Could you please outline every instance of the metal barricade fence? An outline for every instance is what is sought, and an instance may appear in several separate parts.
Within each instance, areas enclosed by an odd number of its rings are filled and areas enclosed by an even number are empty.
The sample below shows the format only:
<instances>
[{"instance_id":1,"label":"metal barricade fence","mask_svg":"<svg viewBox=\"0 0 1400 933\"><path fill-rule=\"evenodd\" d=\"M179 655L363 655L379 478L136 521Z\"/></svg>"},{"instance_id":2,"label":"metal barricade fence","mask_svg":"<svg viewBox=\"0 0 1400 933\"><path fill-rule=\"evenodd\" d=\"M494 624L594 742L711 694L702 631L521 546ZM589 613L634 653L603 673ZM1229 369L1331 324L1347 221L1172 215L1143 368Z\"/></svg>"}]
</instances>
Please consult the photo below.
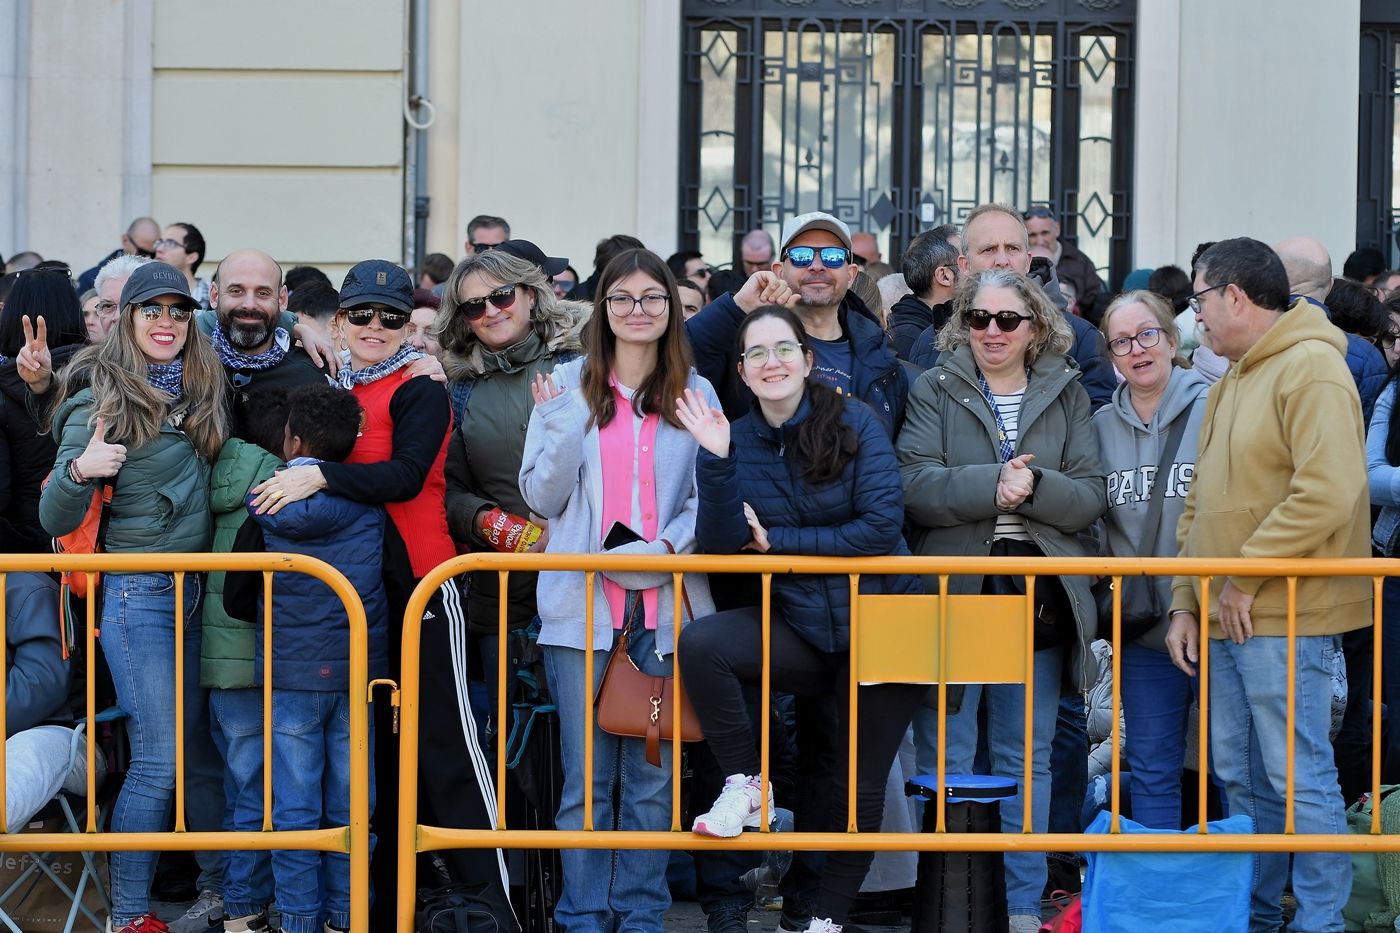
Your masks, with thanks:
<instances>
[{"instance_id":1,"label":"metal barricade fence","mask_svg":"<svg viewBox=\"0 0 1400 933\"><path fill-rule=\"evenodd\" d=\"M1306 835L1294 832L1294 754L1298 578L1353 577L1372 580L1373 671L1370 786L1375 794L1380 788L1381 588L1386 576L1400 576L1400 560L1360 559L1011 558L939 557L820 558L766 555L664 556L475 553L439 565L420 582L405 612L400 690L402 755L399 788L399 933L412 931L415 882L415 853L457 848L604 848L789 850L1096 851L1400 851L1400 837L1380 834L1380 807L1373 808L1370 834ZM761 772L766 783L769 774L770 632L772 580L776 574L845 575L851 583L850 718L847 823L845 832L784 832L778 839L768 830L767 797L762 794L761 830L726 839L695 835L680 825L680 780L671 781L672 817L669 831L575 830L520 830L507 827L505 801L506 749L501 741L496 751L496 829L458 829L417 823L419 669L422 615L432 593L452 576L481 570L498 572L503 595L511 572L568 571L585 573L585 592L592 594L598 573L613 571L668 572L676 585L672 611L679 642L682 573L758 575L762 584ZM1199 621L1199 761L1208 762L1210 581L1232 576L1282 578L1287 581L1287 776L1284 833L1246 835L1210 833L1203 819L1198 834L1120 834L1121 593L1123 576L1197 576L1203 597ZM932 683L938 693L938 786L943 787L946 767L947 686L951 683L1018 682L1025 683L1025 757L1023 822L1020 833L946 833L944 795L936 799L936 833L863 833L856 831L856 767L858 683L881 682ZM1038 576L1113 577L1111 832L1097 835L1036 833L1031 827L1035 583ZM937 579L939 592L947 593L950 577L991 573L1025 576L1025 596L861 595L858 588L862 575L905 573ZM584 702L584 826L592 827L593 695L578 698L554 697L556 703ZM502 597L499 612L501 644L494 709L504 709L508 687L507 605ZM1200 768L1199 813L1206 813L1209 768ZM578 614L586 631L593 632L594 609L591 597ZM585 684L594 683L594 652L584 652ZM681 743L671 743L673 774L680 775ZM673 705L673 734L680 734L680 706Z\"/></svg>"},{"instance_id":2,"label":"metal barricade fence","mask_svg":"<svg viewBox=\"0 0 1400 933\"><path fill-rule=\"evenodd\" d=\"M174 638L176 768L173 833L118 833L98 831L97 821L96 729L86 729L86 824L82 833L10 833L5 826L4 782L0 780L0 852L28 852L303 849L348 854L351 874L352 930L367 931L369 898L368 687L366 618L360 598L347 579L329 564L306 556L283 554L163 554L7 555L0 561L0 643L4 643L6 624L5 586L8 573L86 572L90 591L95 591L91 572L174 573L175 632L185 628L184 597L187 574L223 571L249 571L262 573L264 644L272 644L272 573L305 573L325 584L345 607L349 621L350 775L350 825L299 831L273 831L271 815L274 789L270 729L263 729L263 818L260 832L189 831L185 824L184 641ZM86 710L89 723L96 717L95 639L100 622L89 599L86 612ZM263 722L269 724L272 699L272 651L263 652ZM0 681L0 721L5 718L5 691ZM4 748L0 746L0 776L5 772Z\"/></svg>"}]
</instances>

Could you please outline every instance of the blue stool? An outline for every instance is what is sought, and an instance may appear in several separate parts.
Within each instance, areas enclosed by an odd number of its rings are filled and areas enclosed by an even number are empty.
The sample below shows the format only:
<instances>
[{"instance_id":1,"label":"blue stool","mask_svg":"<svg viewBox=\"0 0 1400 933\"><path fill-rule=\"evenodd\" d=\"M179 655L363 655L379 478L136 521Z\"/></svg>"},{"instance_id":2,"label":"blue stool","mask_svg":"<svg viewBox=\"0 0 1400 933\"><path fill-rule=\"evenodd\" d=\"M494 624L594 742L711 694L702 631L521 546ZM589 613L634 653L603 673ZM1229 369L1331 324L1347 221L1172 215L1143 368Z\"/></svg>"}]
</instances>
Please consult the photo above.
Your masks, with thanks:
<instances>
[{"instance_id":1,"label":"blue stool","mask_svg":"<svg viewBox=\"0 0 1400 933\"><path fill-rule=\"evenodd\" d=\"M969 931L1004 933L1008 929L1004 864L1000 852L956 852L926 851L919 854L911 933L947 933ZM1016 781L991 775L947 774L945 800L945 824L948 832L1001 832L1000 801L1014 797L1019 790ZM936 774L916 776L906 783L906 794L934 802L940 794ZM931 804L924 807L923 832L930 833L936 831L937 807Z\"/></svg>"}]
</instances>

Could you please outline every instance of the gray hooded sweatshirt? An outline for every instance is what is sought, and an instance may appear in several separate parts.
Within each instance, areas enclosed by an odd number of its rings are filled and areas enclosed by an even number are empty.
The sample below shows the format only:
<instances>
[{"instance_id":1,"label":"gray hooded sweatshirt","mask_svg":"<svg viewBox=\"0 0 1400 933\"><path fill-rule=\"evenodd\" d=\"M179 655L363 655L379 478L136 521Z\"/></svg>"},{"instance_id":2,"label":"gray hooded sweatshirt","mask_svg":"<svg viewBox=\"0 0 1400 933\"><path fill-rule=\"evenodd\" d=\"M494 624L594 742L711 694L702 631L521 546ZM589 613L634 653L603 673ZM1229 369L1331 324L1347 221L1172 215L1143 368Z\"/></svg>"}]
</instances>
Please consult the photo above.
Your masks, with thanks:
<instances>
[{"instance_id":1,"label":"gray hooded sweatshirt","mask_svg":"<svg viewBox=\"0 0 1400 933\"><path fill-rule=\"evenodd\" d=\"M1174 367L1165 392L1151 421L1145 425L1132 406L1126 382L1116 388L1111 403L1094 414L1092 422L1097 434L1107 481L1108 510L1105 514L1107 554L1117 557L1177 557L1177 529L1194 473L1201 427L1209 384L1197 371ZM1155 474L1172 427L1177 418L1189 418L1180 445L1166 473L1160 521L1151 550L1139 554ZM1164 614L1162 621L1139 639L1139 644L1164 651L1168 617ZM1156 577L1163 606L1171 606L1171 575Z\"/></svg>"}]
</instances>

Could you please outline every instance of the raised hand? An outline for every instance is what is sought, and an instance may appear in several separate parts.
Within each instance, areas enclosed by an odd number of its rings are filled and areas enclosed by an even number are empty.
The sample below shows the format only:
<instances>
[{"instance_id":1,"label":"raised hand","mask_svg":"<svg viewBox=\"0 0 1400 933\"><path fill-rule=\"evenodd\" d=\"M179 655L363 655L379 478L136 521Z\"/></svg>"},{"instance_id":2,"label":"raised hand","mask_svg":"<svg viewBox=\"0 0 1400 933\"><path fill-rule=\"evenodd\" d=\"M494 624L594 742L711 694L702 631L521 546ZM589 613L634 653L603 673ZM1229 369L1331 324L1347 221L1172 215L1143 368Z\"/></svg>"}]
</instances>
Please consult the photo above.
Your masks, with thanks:
<instances>
[{"instance_id":1,"label":"raised hand","mask_svg":"<svg viewBox=\"0 0 1400 933\"><path fill-rule=\"evenodd\" d=\"M81 476L89 479L110 477L117 474L127 458L127 449L124 445L107 443L105 439L105 420L100 415L97 419L94 432L84 452L76 459L75 463Z\"/></svg>"},{"instance_id":2,"label":"raised hand","mask_svg":"<svg viewBox=\"0 0 1400 933\"><path fill-rule=\"evenodd\" d=\"M552 373L546 374L537 374L531 385L532 396L535 404L539 405L558 397L567 390L563 387L557 387L553 379Z\"/></svg>"},{"instance_id":3,"label":"raised hand","mask_svg":"<svg viewBox=\"0 0 1400 933\"><path fill-rule=\"evenodd\" d=\"M730 443L730 425L721 409L710 407L703 396L687 388L682 398L677 398L677 416L699 444L716 456L722 458L728 456Z\"/></svg>"},{"instance_id":4,"label":"raised hand","mask_svg":"<svg viewBox=\"0 0 1400 933\"><path fill-rule=\"evenodd\" d=\"M796 304L800 296L782 278L770 271L758 271L751 276L734 296L735 303L747 314L760 307L775 304L790 307Z\"/></svg>"},{"instance_id":5,"label":"raised hand","mask_svg":"<svg viewBox=\"0 0 1400 933\"><path fill-rule=\"evenodd\" d=\"M21 378L34 394L42 394L47 391L51 383L52 373L52 360L47 341L47 330L46 319L41 316L36 316L37 328L28 315L22 315L21 320L24 342L16 358L17 371Z\"/></svg>"}]
</instances>

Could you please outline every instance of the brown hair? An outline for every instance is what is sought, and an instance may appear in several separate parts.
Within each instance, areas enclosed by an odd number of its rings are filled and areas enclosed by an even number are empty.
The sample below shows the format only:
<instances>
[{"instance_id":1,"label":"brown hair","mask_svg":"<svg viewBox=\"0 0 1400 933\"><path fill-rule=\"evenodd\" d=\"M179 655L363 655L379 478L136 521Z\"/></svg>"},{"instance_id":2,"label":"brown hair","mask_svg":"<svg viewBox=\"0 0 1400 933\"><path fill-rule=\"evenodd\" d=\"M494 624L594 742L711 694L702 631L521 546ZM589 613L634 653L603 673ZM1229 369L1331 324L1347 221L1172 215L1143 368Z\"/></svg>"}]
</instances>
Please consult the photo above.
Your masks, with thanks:
<instances>
[{"instance_id":1,"label":"brown hair","mask_svg":"<svg viewBox=\"0 0 1400 933\"><path fill-rule=\"evenodd\" d=\"M583 364L580 389L590 412L589 427L606 427L615 415L615 400L610 380L616 354L616 336L608 324L607 295L619 281L638 271L659 283L668 295L667 326L659 339L657 366L633 395L632 406L637 415L656 414L675 427L683 428L675 412L675 400L683 395L692 366L692 356L685 336L681 301L674 276L660 257L646 249L631 249L621 253L606 266L594 291L594 311L591 326L586 328L585 339L586 358Z\"/></svg>"},{"instance_id":2,"label":"brown hair","mask_svg":"<svg viewBox=\"0 0 1400 933\"><path fill-rule=\"evenodd\" d=\"M1134 303L1141 304L1146 307L1156 320L1158 326L1173 350L1172 365L1179 367L1188 367L1189 363L1178 351L1180 340L1172 307L1166 298L1150 290L1133 290L1118 295L1105 310L1100 321L1100 329L1107 342L1109 322L1114 313L1121 308ZM1116 358L1109 352L1110 361Z\"/></svg>"}]
</instances>

